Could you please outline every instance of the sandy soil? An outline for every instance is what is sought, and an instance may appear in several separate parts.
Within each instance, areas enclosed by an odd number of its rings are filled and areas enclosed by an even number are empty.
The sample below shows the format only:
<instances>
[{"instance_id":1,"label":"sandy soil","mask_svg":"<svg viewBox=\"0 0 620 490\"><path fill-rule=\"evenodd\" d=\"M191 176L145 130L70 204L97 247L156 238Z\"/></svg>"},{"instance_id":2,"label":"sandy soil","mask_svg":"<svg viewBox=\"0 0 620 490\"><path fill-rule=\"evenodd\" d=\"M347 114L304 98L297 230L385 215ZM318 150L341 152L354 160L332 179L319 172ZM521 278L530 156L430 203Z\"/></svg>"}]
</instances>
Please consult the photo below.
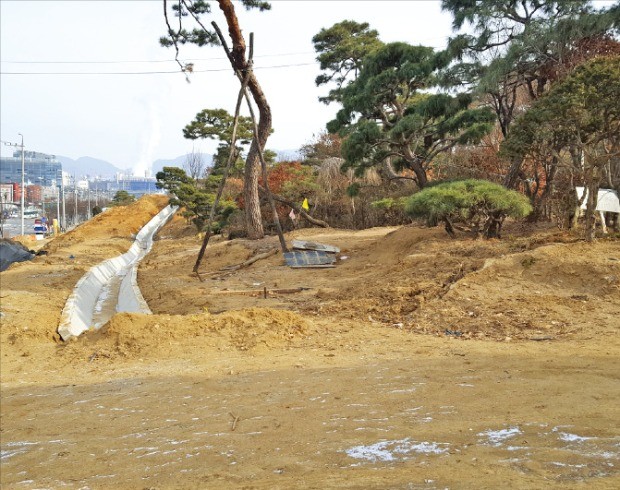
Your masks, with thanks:
<instances>
[{"instance_id":1,"label":"sandy soil","mask_svg":"<svg viewBox=\"0 0 620 490\"><path fill-rule=\"evenodd\" d=\"M48 254L1 272L1 373L0 482L3 488L505 488L620 488L620 241L608 239L589 245L552 229L544 230L512 225L501 241L450 240L442 230L414 227L380 228L361 231L304 229L286 236L332 244L342 248L335 269L294 270L285 266L280 252L236 271L227 268L278 246L274 236L258 241L212 239L201 269L201 280L191 272L201 242L179 217L167 224L140 269L139 283L154 315L118 314L101 330L63 344L55 332L64 303L78 279L92 265L128 250L133 234L166 203L152 196L126 208L113 209L45 245Z\"/></svg>"}]
</instances>

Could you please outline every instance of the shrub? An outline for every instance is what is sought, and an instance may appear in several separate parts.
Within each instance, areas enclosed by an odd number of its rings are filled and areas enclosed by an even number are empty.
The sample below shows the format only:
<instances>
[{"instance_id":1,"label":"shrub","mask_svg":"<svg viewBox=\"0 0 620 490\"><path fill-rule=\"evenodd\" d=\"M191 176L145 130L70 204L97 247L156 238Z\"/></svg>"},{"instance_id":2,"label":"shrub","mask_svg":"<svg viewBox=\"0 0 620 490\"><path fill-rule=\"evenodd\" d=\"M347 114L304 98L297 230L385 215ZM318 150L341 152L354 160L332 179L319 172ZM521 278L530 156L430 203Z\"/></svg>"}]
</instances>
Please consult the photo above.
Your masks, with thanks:
<instances>
[{"instance_id":1,"label":"shrub","mask_svg":"<svg viewBox=\"0 0 620 490\"><path fill-rule=\"evenodd\" d=\"M215 201L217 184L208 188L199 186L196 180L186 175L185 171L176 167L164 167L162 171L156 174L158 188L167 190L171 195L169 203L183 208L181 215L196 226L197 230L202 231L208 223L212 207ZM215 214L211 229L215 233L219 233L226 226L231 215L237 208L237 204L227 196L223 196L224 198L219 201L219 207ZM215 176L218 184L219 177Z\"/></svg>"},{"instance_id":2,"label":"shrub","mask_svg":"<svg viewBox=\"0 0 620 490\"><path fill-rule=\"evenodd\" d=\"M482 233L486 238L499 237L502 223L506 216L518 218L527 216L532 210L529 200L519 193L485 180L468 179L434 184L408 198L404 209L410 216L426 218L429 225L435 225L440 222L444 222L446 230L450 236L455 237L454 222L467 223L476 234Z\"/></svg>"},{"instance_id":3,"label":"shrub","mask_svg":"<svg viewBox=\"0 0 620 490\"><path fill-rule=\"evenodd\" d=\"M112 199L111 206L123 206L128 205L132 203L136 200L135 196L131 194L124 190L117 191Z\"/></svg>"}]
</instances>

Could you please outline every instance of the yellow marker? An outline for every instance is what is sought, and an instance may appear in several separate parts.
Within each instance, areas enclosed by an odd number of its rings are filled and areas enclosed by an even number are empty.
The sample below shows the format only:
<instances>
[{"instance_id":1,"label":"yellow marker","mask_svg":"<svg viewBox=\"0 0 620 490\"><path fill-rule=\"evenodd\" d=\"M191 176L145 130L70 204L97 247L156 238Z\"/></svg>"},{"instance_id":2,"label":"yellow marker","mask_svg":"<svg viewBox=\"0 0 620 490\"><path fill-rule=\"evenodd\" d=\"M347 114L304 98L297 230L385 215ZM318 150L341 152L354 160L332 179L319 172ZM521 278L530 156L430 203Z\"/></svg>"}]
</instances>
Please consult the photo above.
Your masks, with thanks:
<instances>
[{"instance_id":1,"label":"yellow marker","mask_svg":"<svg viewBox=\"0 0 620 490\"><path fill-rule=\"evenodd\" d=\"M307 198L305 198L303 202L301 207L306 210L309 210L309 204Z\"/></svg>"}]
</instances>

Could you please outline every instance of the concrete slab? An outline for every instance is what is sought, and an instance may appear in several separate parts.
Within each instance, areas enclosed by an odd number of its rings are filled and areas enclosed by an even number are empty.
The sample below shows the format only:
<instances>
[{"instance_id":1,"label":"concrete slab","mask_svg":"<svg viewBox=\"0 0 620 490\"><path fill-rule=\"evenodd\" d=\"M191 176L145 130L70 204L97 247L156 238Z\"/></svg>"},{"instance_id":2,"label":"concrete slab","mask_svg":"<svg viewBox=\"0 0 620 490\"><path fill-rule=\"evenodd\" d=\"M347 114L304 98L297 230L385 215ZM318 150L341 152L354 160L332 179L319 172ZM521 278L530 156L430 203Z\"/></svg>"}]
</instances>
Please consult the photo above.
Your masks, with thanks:
<instances>
[{"instance_id":1,"label":"concrete slab","mask_svg":"<svg viewBox=\"0 0 620 490\"><path fill-rule=\"evenodd\" d=\"M305 267L330 266L336 261L335 257L330 255L323 251L294 251L284 253L284 257L287 265L290 267L301 268Z\"/></svg>"},{"instance_id":2,"label":"concrete slab","mask_svg":"<svg viewBox=\"0 0 620 490\"><path fill-rule=\"evenodd\" d=\"M292 248L300 250L308 250L323 251L329 253L338 253L341 251L338 247L331 245L314 242L301 240L292 240Z\"/></svg>"}]
</instances>

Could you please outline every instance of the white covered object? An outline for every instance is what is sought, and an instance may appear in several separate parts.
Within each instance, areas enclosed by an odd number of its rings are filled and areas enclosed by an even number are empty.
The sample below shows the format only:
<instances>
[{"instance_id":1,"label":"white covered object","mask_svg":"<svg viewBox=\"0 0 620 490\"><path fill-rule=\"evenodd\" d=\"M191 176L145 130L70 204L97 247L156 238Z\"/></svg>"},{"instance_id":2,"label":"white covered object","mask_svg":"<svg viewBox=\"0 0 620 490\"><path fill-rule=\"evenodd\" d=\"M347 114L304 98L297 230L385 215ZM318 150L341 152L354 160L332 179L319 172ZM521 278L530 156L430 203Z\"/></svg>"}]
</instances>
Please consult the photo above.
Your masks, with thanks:
<instances>
[{"instance_id":1,"label":"white covered object","mask_svg":"<svg viewBox=\"0 0 620 490\"><path fill-rule=\"evenodd\" d=\"M603 212L607 212L620 213L620 203L617 192L611 189L599 189L598 191L596 211ZM576 187L578 199L582 198L584 191L584 187ZM581 205L581 209L586 209L587 205L587 192L586 197Z\"/></svg>"},{"instance_id":2,"label":"white covered object","mask_svg":"<svg viewBox=\"0 0 620 490\"><path fill-rule=\"evenodd\" d=\"M177 207L167 206L148 222L140 231L128 252L117 257L105 261L89 270L77 283L63 310L58 332L63 340L78 336L92 327L97 328L102 325L94 325L93 317L97 304L107 293L108 286L115 276L125 275L121 285L116 311L151 313L137 285L136 277L138 262L150 251L154 234L161 228L176 211Z\"/></svg>"}]
</instances>

